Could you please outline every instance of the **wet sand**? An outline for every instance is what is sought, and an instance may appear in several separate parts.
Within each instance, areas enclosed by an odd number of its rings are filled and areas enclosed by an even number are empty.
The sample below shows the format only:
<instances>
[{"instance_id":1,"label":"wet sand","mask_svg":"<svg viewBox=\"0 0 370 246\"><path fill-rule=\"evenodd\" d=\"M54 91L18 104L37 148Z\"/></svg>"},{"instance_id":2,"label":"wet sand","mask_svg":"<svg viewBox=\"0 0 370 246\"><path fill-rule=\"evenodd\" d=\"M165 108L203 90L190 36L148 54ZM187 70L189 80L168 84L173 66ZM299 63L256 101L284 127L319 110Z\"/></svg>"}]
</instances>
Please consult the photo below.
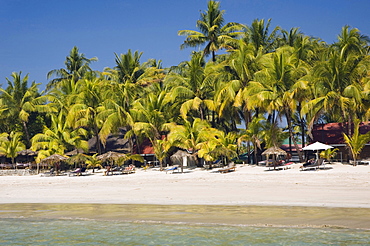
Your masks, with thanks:
<instances>
[{"instance_id":1,"label":"wet sand","mask_svg":"<svg viewBox=\"0 0 370 246\"><path fill-rule=\"evenodd\" d=\"M44 219L101 220L109 220L130 222L161 223L176 223L214 225L252 226L263 227L286 227L309 228L321 228L326 227L339 229L340 228L361 229L370 230L370 209L362 208L333 208L319 207L263 206L251 206L179 205L149 205L137 204L133 205L113 204L0 204L0 218Z\"/></svg>"},{"instance_id":2,"label":"wet sand","mask_svg":"<svg viewBox=\"0 0 370 246\"><path fill-rule=\"evenodd\" d=\"M164 222L219 223L266 226L326 226L370 229L370 166L360 166L356 167L335 163L331 169L315 171L300 171L298 163L290 169L281 171L269 171L264 167L238 165L235 172L223 174L214 171L196 170L190 169L183 173L160 172L154 169L148 170L138 170L135 174L123 175L103 176L103 172L78 177L60 176L55 177L27 176L0 176L0 216L14 215L41 216L74 217L112 219L118 218L133 221L139 220ZM43 210L44 206L53 206ZM12 208L20 212L11 212Z\"/></svg>"}]
</instances>

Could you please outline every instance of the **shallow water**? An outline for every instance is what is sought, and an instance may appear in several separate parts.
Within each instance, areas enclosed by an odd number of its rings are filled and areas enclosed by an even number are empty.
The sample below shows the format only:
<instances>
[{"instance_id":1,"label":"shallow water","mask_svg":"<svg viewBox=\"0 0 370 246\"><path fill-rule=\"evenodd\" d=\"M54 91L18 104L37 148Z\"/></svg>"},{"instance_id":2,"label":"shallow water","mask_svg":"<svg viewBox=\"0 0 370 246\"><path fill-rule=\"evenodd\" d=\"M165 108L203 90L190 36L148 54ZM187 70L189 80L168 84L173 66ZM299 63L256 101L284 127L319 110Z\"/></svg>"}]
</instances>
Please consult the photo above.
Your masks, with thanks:
<instances>
[{"instance_id":1,"label":"shallow water","mask_svg":"<svg viewBox=\"0 0 370 246\"><path fill-rule=\"evenodd\" d=\"M168 206L146 205L116 205L94 204L0 204L0 245L148 245L370 245L370 229L353 229L359 225L364 226L368 220L369 213L368 209L350 209L289 207L229 206ZM346 227L345 217L350 221Z\"/></svg>"}]
</instances>

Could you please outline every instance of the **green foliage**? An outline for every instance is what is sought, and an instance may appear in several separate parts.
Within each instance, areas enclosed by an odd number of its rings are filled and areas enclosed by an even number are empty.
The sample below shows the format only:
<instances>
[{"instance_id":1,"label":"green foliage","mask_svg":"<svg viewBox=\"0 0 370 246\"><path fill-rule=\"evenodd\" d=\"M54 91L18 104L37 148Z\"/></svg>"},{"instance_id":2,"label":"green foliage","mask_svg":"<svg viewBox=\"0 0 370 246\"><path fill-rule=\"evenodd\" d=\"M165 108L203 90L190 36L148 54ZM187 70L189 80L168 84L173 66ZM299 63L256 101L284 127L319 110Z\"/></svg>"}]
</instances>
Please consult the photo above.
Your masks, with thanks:
<instances>
[{"instance_id":1,"label":"green foliage","mask_svg":"<svg viewBox=\"0 0 370 246\"><path fill-rule=\"evenodd\" d=\"M319 121L326 120L351 124L356 119L363 121L370 117L370 77L369 38L363 35L355 28L343 27L336 42L331 45L305 35L297 28L286 30L271 27L271 20L254 20L249 27L234 22L226 23L219 2L210 0L207 5L207 10L201 13L196 26L198 31L182 30L177 33L186 38L181 48L202 46L203 52L193 52L190 59L170 68L162 68L161 62L153 59L141 63L143 52L129 50L122 54L115 54L115 67L93 72L89 65L97 58L87 58L74 46L66 58L64 68L54 69L48 73L49 84L45 93L38 93L39 84L33 83L28 87L28 76L21 77L21 72L12 74L10 79L6 79L7 88L0 88L0 132L23 132L19 136L28 146L31 138L32 149L40 151L36 161L55 153L62 153L76 148L88 151L87 138L96 137L96 151L100 153L105 146L107 137L124 127L131 151L146 137L151 141L158 160L164 160L170 150L176 147L186 149L209 162L219 158L231 159L236 156L237 146L244 142L248 152L259 149L261 144L266 147L279 146L288 136L296 144L299 136L303 138L306 130ZM349 127L344 137L352 152L356 159L367 139L365 135L359 135L356 126L354 134ZM278 124L286 118L288 132ZM215 52L225 48L225 53L216 59ZM294 127L298 122L301 131L300 136ZM237 130L243 123L244 131ZM212 59L207 61L207 55L212 55ZM327 158L334 154L327 152ZM161 140L165 134L167 139ZM267 118L261 119L261 114Z\"/></svg>"},{"instance_id":2,"label":"green foliage","mask_svg":"<svg viewBox=\"0 0 370 246\"><path fill-rule=\"evenodd\" d=\"M350 149L354 161L354 165L356 165L356 162L357 158L361 152L366 143L370 142L370 132L369 132L365 134L360 134L359 129L360 121L361 120L357 119L354 122L354 132L352 136L348 136L347 134L343 133L343 136L346 143Z\"/></svg>"},{"instance_id":3,"label":"green foliage","mask_svg":"<svg viewBox=\"0 0 370 246\"><path fill-rule=\"evenodd\" d=\"M21 135L23 135L19 132L11 132L10 134L4 133L3 132L0 136L0 153L11 159L13 164L15 163L15 159L17 156L19 151L25 150L26 148L25 144L21 142Z\"/></svg>"},{"instance_id":4,"label":"green foliage","mask_svg":"<svg viewBox=\"0 0 370 246\"><path fill-rule=\"evenodd\" d=\"M320 156L321 158L325 158L330 164L331 160L331 159L335 158L337 154L338 148L331 148L320 152Z\"/></svg>"}]
</instances>

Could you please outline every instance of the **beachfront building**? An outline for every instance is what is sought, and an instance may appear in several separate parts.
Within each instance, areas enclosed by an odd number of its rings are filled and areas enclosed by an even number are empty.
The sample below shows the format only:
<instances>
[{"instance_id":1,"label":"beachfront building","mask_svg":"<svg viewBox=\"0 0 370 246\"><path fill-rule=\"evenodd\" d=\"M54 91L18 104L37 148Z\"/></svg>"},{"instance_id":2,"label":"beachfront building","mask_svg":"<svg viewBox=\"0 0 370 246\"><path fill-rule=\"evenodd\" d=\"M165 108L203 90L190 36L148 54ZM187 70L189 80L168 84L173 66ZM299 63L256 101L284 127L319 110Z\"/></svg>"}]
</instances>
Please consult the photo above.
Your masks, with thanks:
<instances>
[{"instance_id":1,"label":"beachfront building","mask_svg":"<svg viewBox=\"0 0 370 246\"><path fill-rule=\"evenodd\" d=\"M346 125L342 123L329 123L325 124L315 124L312 130L313 142L319 141L319 142L327 144L339 149L338 150L338 156L334 159L337 159L342 162L348 162L351 158L347 145L344 140L343 136L343 132L346 132ZM360 154L359 159L366 159L370 158L370 143L367 143ZM370 122L366 122L360 124L359 130L360 134L364 134L370 131ZM353 128L352 131L353 133Z\"/></svg>"}]
</instances>

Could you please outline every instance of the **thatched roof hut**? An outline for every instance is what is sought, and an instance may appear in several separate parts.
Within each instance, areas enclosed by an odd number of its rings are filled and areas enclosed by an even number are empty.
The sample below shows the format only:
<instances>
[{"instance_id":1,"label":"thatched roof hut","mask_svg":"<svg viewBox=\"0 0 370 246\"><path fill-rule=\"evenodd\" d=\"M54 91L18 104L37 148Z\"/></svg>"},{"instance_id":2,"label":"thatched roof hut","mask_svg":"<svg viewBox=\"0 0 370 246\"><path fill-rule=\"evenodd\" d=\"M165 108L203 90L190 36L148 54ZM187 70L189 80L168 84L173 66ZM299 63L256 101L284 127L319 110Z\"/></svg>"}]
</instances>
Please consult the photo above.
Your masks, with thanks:
<instances>
[{"instance_id":1,"label":"thatched roof hut","mask_svg":"<svg viewBox=\"0 0 370 246\"><path fill-rule=\"evenodd\" d=\"M182 150L179 150L173 154L170 158L172 163L175 165L177 165L182 166L184 162L184 158L186 158L186 160L187 166L194 167L197 165L197 161L196 157L192 155L186 151Z\"/></svg>"},{"instance_id":2,"label":"thatched roof hut","mask_svg":"<svg viewBox=\"0 0 370 246\"><path fill-rule=\"evenodd\" d=\"M266 166L268 165L269 161L269 157L270 155L273 156L273 162L274 170L277 164L277 160L276 162L278 156L285 155L283 156L287 155L286 151L283 150L277 147L270 147L262 153L262 155L266 155Z\"/></svg>"},{"instance_id":3,"label":"thatched roof hut","mask_svg":"<svg viewBox=\"0 0 370 246\"><path fill-rule=\"evenodd\" d=\"M262 153L262 155L277 155L275 156L282 155L287 155L286 151L283 150L277 147L271 147L269 148Z\"/></svg>"}]
</instances>

